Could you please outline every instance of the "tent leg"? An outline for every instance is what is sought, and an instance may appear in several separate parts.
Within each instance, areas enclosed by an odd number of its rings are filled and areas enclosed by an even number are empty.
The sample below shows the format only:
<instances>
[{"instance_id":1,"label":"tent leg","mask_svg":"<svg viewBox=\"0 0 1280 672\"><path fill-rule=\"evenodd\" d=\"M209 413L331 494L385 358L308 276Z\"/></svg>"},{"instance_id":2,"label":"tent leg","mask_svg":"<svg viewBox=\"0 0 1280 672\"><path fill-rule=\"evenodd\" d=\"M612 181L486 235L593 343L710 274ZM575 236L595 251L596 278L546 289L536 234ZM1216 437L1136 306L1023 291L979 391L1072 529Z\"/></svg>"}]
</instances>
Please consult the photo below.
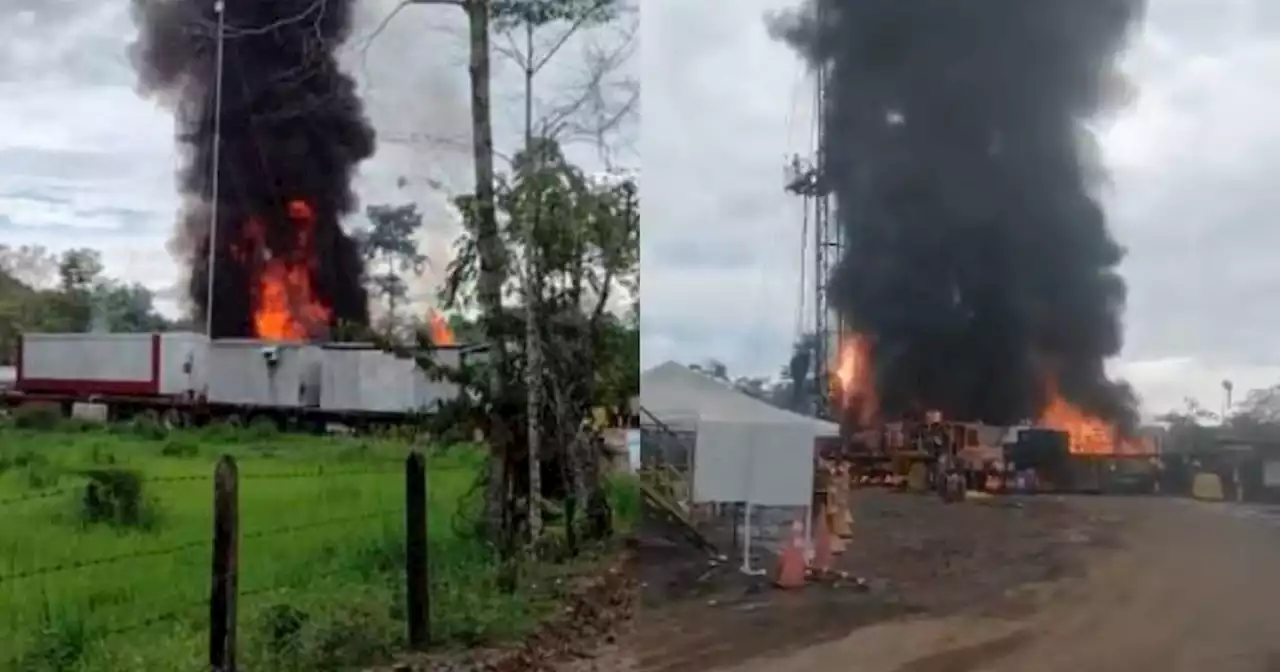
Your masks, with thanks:
<instances>
[{"instance_id":1,"label":"tent leg","mask_svg":"<svg viewBox=\"0 0 1280 672\"><path fill-rule=\"evenodd\" d=\"M752 508L751 503L748 499L744 507L743 534L743 540L742 549L743 557L740 571L749 575L758 576L767 574L766 570L752 568L751 563L751 541L752 535L751 514Z\"/></svg>"},{"instance_id":2,"label":"tent leg","mask_svg":"<svg viewBox=\"0 0 1280 672\"><path fill-rule=\"evenodd\" d=\"M811 505L804 508L804 527L805 555L806 561L811 563L814 559L814 546L812 534L813 524L812 526L813 509Z\"/></svg>"}]
</instances>

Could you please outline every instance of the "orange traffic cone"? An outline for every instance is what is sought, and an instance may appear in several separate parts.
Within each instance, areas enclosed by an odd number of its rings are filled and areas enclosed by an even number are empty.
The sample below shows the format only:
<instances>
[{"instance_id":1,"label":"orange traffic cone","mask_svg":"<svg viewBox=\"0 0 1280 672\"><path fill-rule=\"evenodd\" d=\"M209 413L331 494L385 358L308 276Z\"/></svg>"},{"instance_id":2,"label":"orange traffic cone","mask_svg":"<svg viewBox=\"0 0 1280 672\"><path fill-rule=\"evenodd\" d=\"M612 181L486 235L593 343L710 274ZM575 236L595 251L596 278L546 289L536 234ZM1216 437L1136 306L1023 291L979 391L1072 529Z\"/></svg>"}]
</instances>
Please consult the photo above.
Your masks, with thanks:
<instances>
[{"instance_id":1,"label":"orange traffic cone","mask_svg":"<svg viewBox=\"0 0 1280 672\"><path fill-rule=\"evenodd\" d=\"M806 564L803 534L803 524L799 521L794 521L791 527L791 538L783 549L780 555L777 576L775 582L778 587L785 589L798 589L805 585Z\"/></svg>"},{"instance_id":2,"label":"orange traffic cone","mask_svg":"<svg viewBox=\"0 0 1280 672\"><path fill-rule=\"evenodd\" d=\"M831 572L833 567L833 558L832 537L827 520L826 511L821 511L817 519L814 534L815 550L811 568L814 572L820 575L825 575Z\"/></svg>"}]
</instances>

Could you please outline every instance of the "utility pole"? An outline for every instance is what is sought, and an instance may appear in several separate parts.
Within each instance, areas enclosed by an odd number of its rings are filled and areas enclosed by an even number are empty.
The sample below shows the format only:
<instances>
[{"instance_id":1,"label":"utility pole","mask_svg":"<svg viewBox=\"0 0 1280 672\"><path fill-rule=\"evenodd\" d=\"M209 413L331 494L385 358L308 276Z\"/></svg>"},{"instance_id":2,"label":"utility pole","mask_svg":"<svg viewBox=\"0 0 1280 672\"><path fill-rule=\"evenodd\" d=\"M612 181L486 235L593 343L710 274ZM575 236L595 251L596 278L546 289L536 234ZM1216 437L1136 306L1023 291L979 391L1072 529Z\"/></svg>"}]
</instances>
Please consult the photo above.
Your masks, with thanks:
<instances>
[{"instance_id":1,"label":"utility pole","mask_svg":"<svg viewBox=\"0 0 1280 672\"><path fill-rule=\"evenodd\" d=\"M215 282L217 238L219 218L221 130L222 116L222 95L224 68L225 30L225 0L214 0L214 10L216 17L215 80L214 93L214 133L212 150L210 216L208 243L206 313L206 336L213 338L213 308L215 293Z\"/></svg>"}]
</instances>

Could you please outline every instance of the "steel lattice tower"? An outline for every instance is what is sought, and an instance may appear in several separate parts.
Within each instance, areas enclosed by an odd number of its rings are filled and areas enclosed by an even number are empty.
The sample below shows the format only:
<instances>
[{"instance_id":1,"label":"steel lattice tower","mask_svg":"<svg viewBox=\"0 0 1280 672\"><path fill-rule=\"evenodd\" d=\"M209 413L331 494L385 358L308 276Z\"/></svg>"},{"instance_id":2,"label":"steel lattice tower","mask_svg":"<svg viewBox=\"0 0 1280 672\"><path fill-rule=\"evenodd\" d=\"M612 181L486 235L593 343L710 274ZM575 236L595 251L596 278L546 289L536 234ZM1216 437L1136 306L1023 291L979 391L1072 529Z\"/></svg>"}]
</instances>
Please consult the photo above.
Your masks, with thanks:
<instances>
[{"instance_id":1,"label":"steel lattice tower","mask_svg":"<svg viewBox=\"0 0 1280 672\"><path fill-rule=\"evenodd\" d=\"M811 217L813 232L812 266L813 270L814 312L813 330L817 337L812 362L816 413L819 417L832 418L832 406L830 376L832 363L838 352L841 327L839 318L829 304L828 282L841 256L843 238L839 225L832 220L831 195L826 176L826 92L828 76L827 69L825 65L814 70L815 84L814 112L816 120L815 156L808 160L794 158L786 190L803 198L806 223Z\"/></svg>"}]
</instances>

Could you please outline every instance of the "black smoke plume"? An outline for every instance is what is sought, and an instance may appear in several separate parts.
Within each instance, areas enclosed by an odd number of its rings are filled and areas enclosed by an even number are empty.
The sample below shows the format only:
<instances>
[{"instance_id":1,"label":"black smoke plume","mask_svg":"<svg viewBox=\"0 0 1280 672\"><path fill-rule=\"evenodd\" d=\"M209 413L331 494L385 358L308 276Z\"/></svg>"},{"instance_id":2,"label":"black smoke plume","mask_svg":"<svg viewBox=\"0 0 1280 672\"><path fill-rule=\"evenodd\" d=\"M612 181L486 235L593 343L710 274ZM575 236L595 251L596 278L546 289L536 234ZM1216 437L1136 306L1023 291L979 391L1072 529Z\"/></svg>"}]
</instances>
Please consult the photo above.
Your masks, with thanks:
<instances>
[{"instance_id":1,"label":"black smoke plume","mask_svg":"<svg viewBox=\"0 0 1280 672\"><path fill-rule=\"evenodd\" d=\"M891 417L936 408L948 417L1006 423L1037 417L1047 398L1046 381L1056 377L1061 395L1085 410L1130 429L1136 420L1135 399L1128 385L1107 379L1103 361L1121 351L1125 284L1117 270L1124 252L1111 236L1096 195L1097 167L1088 162L1086 121L1106 107L1116 90L1113 64L1144 7L1132 0L812 0L800 12L773 19L771 28L815 66L828 66L826 170L846 248L829 284L834 306L854 329L872 337L877 389L883 411Z\"/></svg>"},{"instance_id":2,"label":"black smoke plume","mask_svg":"<svg viewBox=\"0 0 1280 672\"><path fill-rule=\"evenodd\" d=\"M339 70L334 52L349 33L353 0L226 0L219 188L215 196L212 178L215 110L216 36L215 0L132 0L139 35L131 50L143 92L161 100L175 111L177 141L184 154L178 180L186 201L171 248L189 270L188 292L198 318L204 320L208 282L209 202L218 199L213 334L217 338L254 336L252 317L256 267L264 256L308 255L312 288L333 313L328 325L315 325L315 337L338 322L368 324L367 293L362 284L363 266L356 246L340 227L340 218L356 206L351 184L354 167L374 152L375 138L351 79ZM314 214L313 250L302 250L288 204L295 200L305 200ZM234 246L244 244L246 222L255 217L265 230L265 248L247 263Z\"/></svg>"}]
</instances>

